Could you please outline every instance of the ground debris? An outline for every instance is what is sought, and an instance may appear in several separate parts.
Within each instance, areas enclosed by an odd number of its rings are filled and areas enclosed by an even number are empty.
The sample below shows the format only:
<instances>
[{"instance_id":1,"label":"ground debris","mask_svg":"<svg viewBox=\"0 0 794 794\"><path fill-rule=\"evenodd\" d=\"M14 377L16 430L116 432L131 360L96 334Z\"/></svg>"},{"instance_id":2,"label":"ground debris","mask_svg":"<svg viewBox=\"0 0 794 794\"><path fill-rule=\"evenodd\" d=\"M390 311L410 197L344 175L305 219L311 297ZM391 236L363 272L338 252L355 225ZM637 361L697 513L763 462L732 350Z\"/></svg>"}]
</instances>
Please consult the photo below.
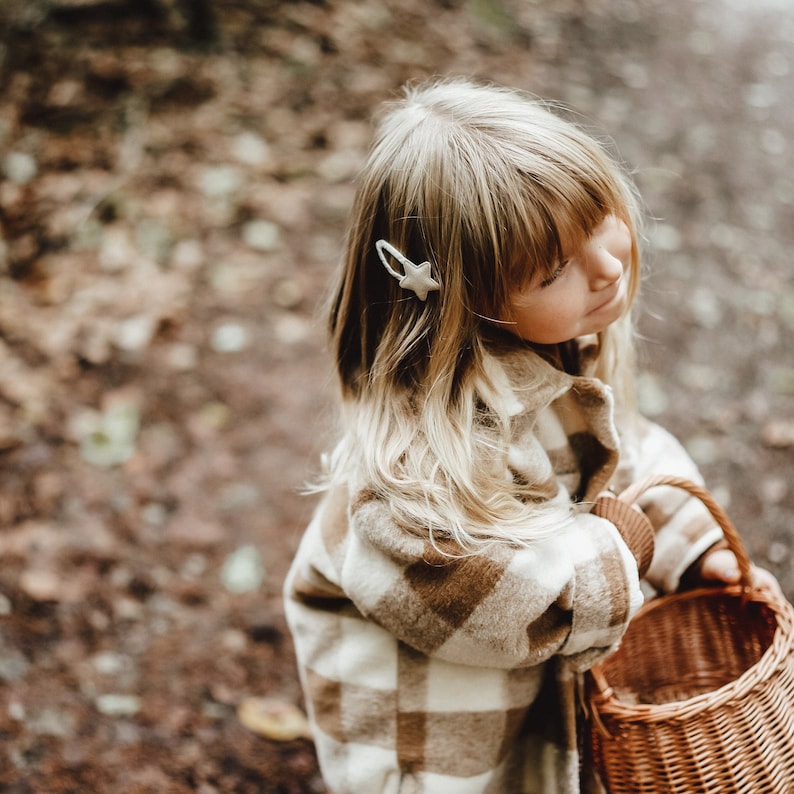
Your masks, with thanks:
<instances>
[{"instance_id":1,"label":"ground debris","mask_svg":"<svg viewBox=\"0 0 794 794\"><path fill-rule=\"evenodd\" d=\"M794 50L790 16L765 4L737 4L727 16L714 0L623 3L571 1L283 3L242 0L32 0L0 3L0 574L0 791L317 794L322 793L283 612L282 579L313 505L300 491L313 480L330 422L333 391L321 317L332 271L340 259L356 173L370 145L372 111L409 79L457 73L513 85L573 106L581 119L609 132L634 171L650 215L639 399L643 408L695 451L710 487L722 495L755 557L776 572L794 597L791 561L794 491L791 486L794 296L790 265L794 112L787 102Z\"/></svg>"}]
</instances>

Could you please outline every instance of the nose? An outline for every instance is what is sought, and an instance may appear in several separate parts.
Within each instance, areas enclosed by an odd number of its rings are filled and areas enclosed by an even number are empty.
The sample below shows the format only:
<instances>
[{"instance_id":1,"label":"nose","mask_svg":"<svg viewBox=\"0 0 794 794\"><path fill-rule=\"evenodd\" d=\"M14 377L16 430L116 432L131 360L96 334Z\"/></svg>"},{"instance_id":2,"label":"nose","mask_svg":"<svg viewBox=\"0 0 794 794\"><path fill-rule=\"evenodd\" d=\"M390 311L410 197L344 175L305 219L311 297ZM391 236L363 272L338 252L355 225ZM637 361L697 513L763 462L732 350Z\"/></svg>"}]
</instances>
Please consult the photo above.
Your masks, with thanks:
<instances>
[{"instance_id":1,"label":"nose","mask_svg":"<svg viewBox=\"0 0 794 794\"><path fill-rule=\"evenodd\" d=\"M597 291L610 287L622 277L624 269L622 261L611 253L603 244L595 243L589 253L587 264L588 281L592 290Z\"/></svg>"},{"instance_id":2,"label":"nose","mask_svg":"<svg viewBox=\"0 0 794 794\"><path fill-rule=\"evenodd\" d=\"M605 289L619 281L623 274L626 263L630 260L632 243L629 229L621 219L610 215L594 230L585 247L588 281L591 290L596 291Z\"/></svg>"}]
</instances>

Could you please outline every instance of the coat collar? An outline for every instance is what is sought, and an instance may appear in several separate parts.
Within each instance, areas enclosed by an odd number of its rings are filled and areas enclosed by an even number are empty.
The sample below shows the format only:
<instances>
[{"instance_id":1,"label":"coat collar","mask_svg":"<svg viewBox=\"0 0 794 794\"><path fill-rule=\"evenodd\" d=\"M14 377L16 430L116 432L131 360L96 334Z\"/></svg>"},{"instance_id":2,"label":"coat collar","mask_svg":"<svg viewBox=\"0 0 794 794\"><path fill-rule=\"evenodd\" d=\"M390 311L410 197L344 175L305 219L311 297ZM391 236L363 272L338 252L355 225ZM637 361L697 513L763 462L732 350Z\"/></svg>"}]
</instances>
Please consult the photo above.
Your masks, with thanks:
<instances>
[{"instance_id":1,"label":"coat collar","mask_svg":"<svg viewBox=\"0 0 794 794\"><path fill-rule=\"evenodd\" d=\"M548 357L527 346L514 347L493 353L486 363L486 370L497 391L506 396L505 409L511 417L515 433L520 436L527 432L536 433L541 425L555 421L564 426L570 446L580 458L582 481L576 489L576 498L590 502L609 485L618 464L620 443L614 420L614 402L611 387L589 374L571 374L556 367ZM593 358L591 340L578 340L583 361L587 356L586 372L592 370Z\"/></svg>"}]
</instances>

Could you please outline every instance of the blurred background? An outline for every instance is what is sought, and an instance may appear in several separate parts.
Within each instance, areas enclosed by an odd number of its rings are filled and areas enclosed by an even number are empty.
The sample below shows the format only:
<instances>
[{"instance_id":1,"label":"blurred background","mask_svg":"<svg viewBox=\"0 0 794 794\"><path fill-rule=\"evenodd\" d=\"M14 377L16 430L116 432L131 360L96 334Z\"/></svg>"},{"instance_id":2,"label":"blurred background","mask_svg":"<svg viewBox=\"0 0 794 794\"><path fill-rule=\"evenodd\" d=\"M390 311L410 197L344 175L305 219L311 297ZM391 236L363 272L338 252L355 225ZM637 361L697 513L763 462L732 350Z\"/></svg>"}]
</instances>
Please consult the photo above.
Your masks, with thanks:
<instances>
[{"instance_id":1,"label":"blurred background","mask_svg":"<svg viewBox=\"0 0 794 794\"><path fill-rule=\"evenodd\" d=\"M300 489L314 475L331 419L335 385L327 363L320 307L339 253L355 175L370 141L372 112L410 78L464 74L522 88L572 107L582 122L611 139L636 176L648 213L640 395L643 411L678 435L735 521L756 561L774 571L794 598L794 279L794 10L786 0L201 0L0 0L0 789L7 792L323 792L298 708L303 707L280 599L282 578L314 503Z\"/></svg>"}]
</instances>

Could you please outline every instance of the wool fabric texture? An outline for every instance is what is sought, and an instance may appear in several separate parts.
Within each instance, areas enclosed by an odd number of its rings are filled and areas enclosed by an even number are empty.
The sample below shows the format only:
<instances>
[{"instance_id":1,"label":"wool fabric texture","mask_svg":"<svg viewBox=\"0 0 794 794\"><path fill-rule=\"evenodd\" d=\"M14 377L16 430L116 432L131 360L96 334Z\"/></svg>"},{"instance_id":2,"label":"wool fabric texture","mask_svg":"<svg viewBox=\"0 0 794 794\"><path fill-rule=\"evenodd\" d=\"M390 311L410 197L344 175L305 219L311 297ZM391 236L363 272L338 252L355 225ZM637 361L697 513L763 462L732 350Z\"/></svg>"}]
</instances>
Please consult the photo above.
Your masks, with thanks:
<instances>
[{"instance_id":1,"label":"wool fabric texture","mask_svg":"<svg viewBox=\"0 0 794 794\"><path fill-rule=\"evenodd\" d=\"M606 493L598 497L592 509L592 514L605 518L615 524L623 539L631 549L637 562L639 576L644 577L652 561L655 544L653 527L648 518L640 511L610 493Z\"/></svg>"},{"instance_id":2,"label":"wool fabric texture","mask_svg":"<svg viewBox=\"0 0 794 794\"><path fill-rule=\"evenodd\" d=\"M592 509L607 488L622 488L652 473L675 473L701 482L696 467L680 445L658 426L642 419L632 435L616 432L611 390L595 378L561 372L530 349L494 355L488 365L514 404L505 475L545 484L549 505L559 511L560 530L527 545L496 542L471 555L450 557L394 520L387 499L370 489L335 488L324 495L304 535L284 586L285 605L323 776L332 794L576 794L597 789L586 764L580 764L577 695L581 672L615 649L643 598L643 588L674 592L683 572L723 535L699 502L665 486L648 492L640 504L655 534L649 545L647 526L619 507ZM637 566L645 568L656 543L642 587Z\"/></svg>"}]
</instances>

